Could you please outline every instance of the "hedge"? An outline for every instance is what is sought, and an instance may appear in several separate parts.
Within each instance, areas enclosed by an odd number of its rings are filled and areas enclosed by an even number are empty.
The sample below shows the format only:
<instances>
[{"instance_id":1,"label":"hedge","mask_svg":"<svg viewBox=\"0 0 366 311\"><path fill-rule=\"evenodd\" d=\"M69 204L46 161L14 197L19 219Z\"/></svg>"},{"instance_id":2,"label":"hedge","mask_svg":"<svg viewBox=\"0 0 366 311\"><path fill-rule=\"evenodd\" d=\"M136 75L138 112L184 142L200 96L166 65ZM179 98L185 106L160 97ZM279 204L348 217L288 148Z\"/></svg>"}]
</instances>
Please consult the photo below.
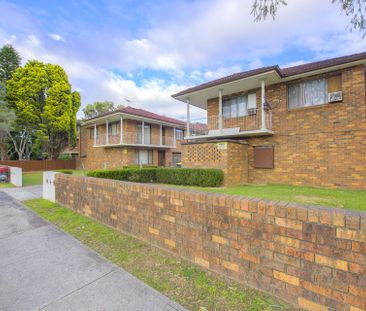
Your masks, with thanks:
<instances>
[{"instance_id":1,"label":"hedge","mask_svg":"<svg viewBox=\"0 0 366 311\"><path fill-rule=\"evenodd\" d=\"M86 176L94 177L129 181L136 182L141 182L145 183L149 182L154 183L159 183L179 185L197 186L206 187L217 187L222 185L224 176L222 171L218 169L173 168L123 168L125 169L89 171Z\"/></svg>"}]
</instances>

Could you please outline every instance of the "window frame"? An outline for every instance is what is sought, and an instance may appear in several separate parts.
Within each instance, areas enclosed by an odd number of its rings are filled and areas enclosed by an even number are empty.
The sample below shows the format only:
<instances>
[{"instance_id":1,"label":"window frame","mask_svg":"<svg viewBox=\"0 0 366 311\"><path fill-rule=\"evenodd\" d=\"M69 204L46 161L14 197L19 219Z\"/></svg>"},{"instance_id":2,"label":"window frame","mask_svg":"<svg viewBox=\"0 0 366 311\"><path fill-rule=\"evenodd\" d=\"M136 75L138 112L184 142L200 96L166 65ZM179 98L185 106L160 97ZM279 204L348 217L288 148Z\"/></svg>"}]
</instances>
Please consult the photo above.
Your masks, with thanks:
<instances>
[{"instance_id":1,"label":"window frame","mask_svg":"<svg viewBox=\"0 0 366 311\"><path fill-rule=\"evenodd\" d=\"M153 150L143 149L136 149L135 152L135 164L138 165L152 165L153 163ZM147 163L140 163L140 159L141 157L140 153L142 152L146 152L147 154Z\"/></svg>"}]
</instances>

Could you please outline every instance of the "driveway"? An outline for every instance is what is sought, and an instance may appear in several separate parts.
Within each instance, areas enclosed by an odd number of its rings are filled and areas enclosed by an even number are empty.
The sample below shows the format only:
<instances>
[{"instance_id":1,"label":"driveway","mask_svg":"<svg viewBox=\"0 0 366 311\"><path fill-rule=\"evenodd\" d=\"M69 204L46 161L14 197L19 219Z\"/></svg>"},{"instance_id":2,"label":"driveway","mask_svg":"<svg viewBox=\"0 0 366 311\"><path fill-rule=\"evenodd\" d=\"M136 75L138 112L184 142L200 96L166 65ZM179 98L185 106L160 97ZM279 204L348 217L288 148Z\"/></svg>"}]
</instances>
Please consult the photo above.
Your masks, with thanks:
<instances>
[{"instance_id":1,"label":"driveway","mask_svg":"<svg viewBox=\"0 0 366 311\"><path fill-rule=\"evenodd\" d=\"M18 187L8 188L2 188L1 190L13 198L19 201L23 201L42 197L42 185L37 185L33 186Z\"/></svg>"},{"instance_id":2,"label":"driveway","mask_svg":"<svg viewBox=\"0 0 366 311\"><path fill-rule=\"evenodd\" d=\"M185 310L185 309L140 281L122 269L114 265L85 246L77 240L41 218L35 214L8 194L14 195L15 192L9 193L9 189L0 191L0 302L1 310L135 310ZM23 192L19 197L24 199Z\"/></svg>"}]
</instances>

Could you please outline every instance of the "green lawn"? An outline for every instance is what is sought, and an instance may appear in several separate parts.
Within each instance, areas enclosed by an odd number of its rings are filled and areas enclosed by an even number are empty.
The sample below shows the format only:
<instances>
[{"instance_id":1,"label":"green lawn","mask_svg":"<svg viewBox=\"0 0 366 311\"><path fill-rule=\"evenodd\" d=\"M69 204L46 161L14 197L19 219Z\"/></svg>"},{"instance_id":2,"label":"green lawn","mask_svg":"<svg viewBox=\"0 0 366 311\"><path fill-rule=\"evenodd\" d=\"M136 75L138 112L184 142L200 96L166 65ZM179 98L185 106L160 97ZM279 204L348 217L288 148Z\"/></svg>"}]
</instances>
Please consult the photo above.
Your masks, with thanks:
<instances>
[{"instance_id":1,"label":"green lawn","mask_svg":"<svg viewBox=\"0 0 366 311\"><path fill-rule=\"evenodd\" d=\"M269 184L267 185L246 185L234 187L222 188L214 188L188 187L198 190L236 195L241 195L249 197L267 199L278 201L285 201L316 205L328 206L361 211L366 211L366 191L360 190L355 190L333 189L299 186L281 185Z\"/></svg>"},{"instance_id":2,"label":"green lawn","mask_svg":"<svg viewBox=\"0 0 366 311\"><path fill-rule=\"evenodd\" d=\"M202 311L211 310L245 310L250 311L293 310L293 308L276 299L252 289L245 288L237 283L203 270L192 264L180 258L162 250L96 222L71 210L54 203L41 199L36 199L24 202L27 206L44 218L58 226L78 239L86 245L108 259L126 270L157 290L191 310L198 310Z\"/></svg>"},{"instance_id":3,"label":"green lawn","mask_svg":"<svg viewBox=\"0 0 366 311\"><path fill-rule=\"evenodd\" d=\"M32 172L23 172L23 186L40 185L42 184L43 180L43 172L41 171L36 171ZM82 176L85 175L86 171L82 170L72 170L74 175Z\"/></svg>"},{"instance_id":4,"label":"green lawn","mask_svg":"<svg viewBox=\"0 0 366 311\"><path fill-rule=\"evenodd\" d=\"M13 187L13 185L9 183L0 183L0 188L8 188Z\"/></svg>"}]
</instances>

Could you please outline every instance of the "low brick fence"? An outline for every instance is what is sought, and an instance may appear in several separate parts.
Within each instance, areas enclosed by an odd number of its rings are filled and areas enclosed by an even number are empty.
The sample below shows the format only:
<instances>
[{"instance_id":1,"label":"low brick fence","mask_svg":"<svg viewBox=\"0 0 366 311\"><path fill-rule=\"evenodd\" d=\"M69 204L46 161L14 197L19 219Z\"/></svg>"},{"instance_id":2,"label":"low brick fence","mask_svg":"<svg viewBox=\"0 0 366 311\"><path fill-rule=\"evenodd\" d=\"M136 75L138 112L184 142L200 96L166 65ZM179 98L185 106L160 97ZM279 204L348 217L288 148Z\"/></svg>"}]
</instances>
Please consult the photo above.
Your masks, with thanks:
<instances>
[{"instance_id":1,"label":"low brick fence","mask_svg":"<svg viewBox=\"0 0 366 311\"><path fill-rule=\"evenodd\" d=\"M56 201L70 208L110 226L173 252L203 267L225 275L240 282L270 293L306 310L337 310L358 311L366 309L366 214L336 209L305 206L289 203L282 203L218 194L146 184L141 184L68 175L56 174Z\"/></svg>"},{"instance_id":2,"label":"low brick fence","mask_svg":"<svg viewBox=\"0 0 366 311\"><path fill-rule=\"evenodd\" d=\"M23 171L47 171L65 169L76 169L76 162L75 158L70 160L6 160L0 161L0 165L4 165L9 166L18 167L22 168Z\"/></svg>"}]
</instances>

